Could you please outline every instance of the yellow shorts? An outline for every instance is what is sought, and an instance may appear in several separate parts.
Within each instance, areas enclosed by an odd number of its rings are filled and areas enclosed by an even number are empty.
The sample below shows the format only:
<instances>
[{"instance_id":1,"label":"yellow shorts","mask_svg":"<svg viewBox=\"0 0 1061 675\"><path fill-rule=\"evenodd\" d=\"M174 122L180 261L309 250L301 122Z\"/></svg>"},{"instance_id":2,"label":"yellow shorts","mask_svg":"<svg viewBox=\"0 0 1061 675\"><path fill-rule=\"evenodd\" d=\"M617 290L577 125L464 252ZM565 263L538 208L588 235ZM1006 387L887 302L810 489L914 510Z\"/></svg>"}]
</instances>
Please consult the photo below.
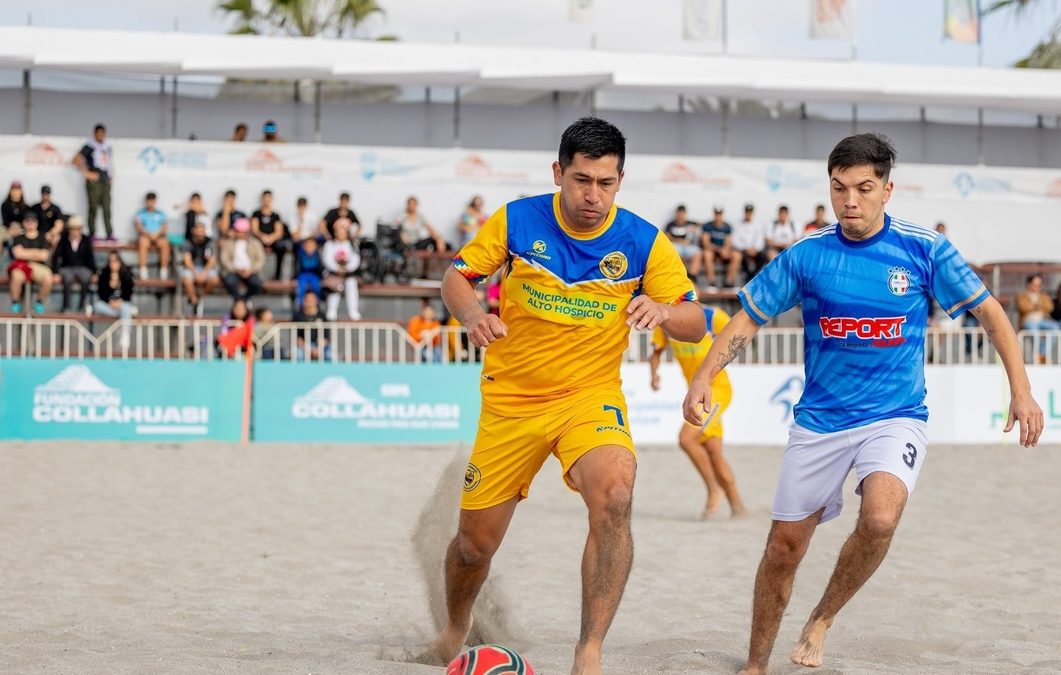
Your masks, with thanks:
<instances>
[{"instance_id":1,"label":"yellow shorts","mask_svg":"<svg viewBox=\"0 0 1061 675\"><path fill-rule=\"evenodd\" d=\"M527 497L531 482L549 455L553 454L561 463L564 481L570 489L575 490L567 474L576 461L589 451L600 446L613 445L624 447L636 456L631 436L625 399L618 386L587 390L544 406L533 417L505 417L492 412L484 406L480 416L479 429L466 473L461 504L462 509L473 510L485 509L506 501L517 495L522 499Z\"/></svg>"},{"instance_id":2,"label":"yellow shorts","mask_svg":"<svg viewBox=\"0 0 1061 675\"><path fill-rule=\"evenodd\" d=\"M728 407L732 399L732 387L727 384L722 386L712 386L711 393L712 406L717 403L719 407L718 411L714 417L707 426L703 428L701 435L701 439L718 438L723 438L722 415Z\"/></svg>"}]
</instances>

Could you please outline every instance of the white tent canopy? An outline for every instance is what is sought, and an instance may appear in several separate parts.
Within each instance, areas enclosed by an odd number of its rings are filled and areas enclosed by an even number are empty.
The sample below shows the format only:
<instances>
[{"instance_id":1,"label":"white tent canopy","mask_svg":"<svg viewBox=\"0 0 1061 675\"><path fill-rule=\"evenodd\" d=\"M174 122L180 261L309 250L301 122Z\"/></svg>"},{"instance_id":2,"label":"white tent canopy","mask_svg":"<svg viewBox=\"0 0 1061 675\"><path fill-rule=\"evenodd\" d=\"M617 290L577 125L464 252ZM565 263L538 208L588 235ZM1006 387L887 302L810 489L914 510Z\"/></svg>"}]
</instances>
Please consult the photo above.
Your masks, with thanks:
<instances>
[{"instance_id":1,"label":"white tent canopy","mask_svg":"<svg viewBox=\"0 0 1061 675\"><path fill-rule=\"evenodd\" d=\"M1061 114L1061 72L979 67L943 67L818 60L788 60L723 56L617 52L582 49L541 49L280 37L59 29L28 27L0 27L0 68L130 73L164 76L195 75L350 81L387 85L460 86L559 91L588 91L592 90L710 95L740 99L848 103L877 103L999 109L1050 115Z\"/></svg>"}]
</instances>

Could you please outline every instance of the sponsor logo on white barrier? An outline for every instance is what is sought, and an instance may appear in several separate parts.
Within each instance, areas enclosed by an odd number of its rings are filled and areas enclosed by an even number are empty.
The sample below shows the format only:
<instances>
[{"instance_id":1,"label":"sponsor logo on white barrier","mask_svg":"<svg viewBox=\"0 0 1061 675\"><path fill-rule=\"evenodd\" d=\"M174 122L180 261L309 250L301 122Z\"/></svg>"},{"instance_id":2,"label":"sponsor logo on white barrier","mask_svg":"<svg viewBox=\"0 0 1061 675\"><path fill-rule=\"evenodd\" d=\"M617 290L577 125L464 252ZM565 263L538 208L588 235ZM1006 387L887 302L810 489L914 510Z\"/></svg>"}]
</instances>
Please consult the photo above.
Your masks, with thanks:
<instances>
[{"instance_id":1,"label":"sponsor logo on white barrier","mask_svg":"<svg viewBox=\"0 0 1061 675\"><path fill-rule=\"evenodd\" d=\"M35 422L45 424L134 424L138 435L204 435L208 432L209 410L204 406L171 406L123 404L121 390L108 386L92 373L88 366L79 364L66 367L50 380L34 389L32 417Z\"/></svg>"},{"instance_id":2,"label":"sponsor logo on white barrier","mask_svg":"<svg viewBox=\"0 0 1061 675\"><path fill-rule=\"evenodd\" d=\"M384 384L381 388L381 395L392 397L391 401L378 401L367 398L355 389L346 378L336 375L326 377L307 392L294 400L291 409L292 416L299 420L310 419L351 420L360 428L373 429L458 429L460 421L460 404L441 402L432 403L399 401L394 398L410 398L413 392L408 385Z\"/></svg>"}]
</instances>

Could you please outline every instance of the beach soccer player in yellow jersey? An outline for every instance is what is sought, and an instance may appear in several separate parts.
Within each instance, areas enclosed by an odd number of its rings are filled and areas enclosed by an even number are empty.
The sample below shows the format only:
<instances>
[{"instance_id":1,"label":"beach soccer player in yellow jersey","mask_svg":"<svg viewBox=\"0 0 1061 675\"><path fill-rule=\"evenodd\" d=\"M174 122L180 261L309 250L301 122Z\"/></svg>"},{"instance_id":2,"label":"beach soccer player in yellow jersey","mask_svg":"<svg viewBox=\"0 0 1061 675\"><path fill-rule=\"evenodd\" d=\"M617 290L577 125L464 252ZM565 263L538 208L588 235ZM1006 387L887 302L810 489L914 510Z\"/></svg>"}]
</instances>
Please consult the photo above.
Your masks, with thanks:
<instances>
[{"instance_id":1,"label":"beach soccer player in yellow jersey","mask_svg":"<svg viewBox=\"0 0 1061 675\"><path fill-rule=\"evenodd\" d=\"M732 399L732 388L727 374L724 370L711 382L711 402L719 407L702 427L684 423L679 434L679 445L696 467L706 486L708 494L702 517L709 518L717 512L724 494L729 503L732 517L741 517L747 513L736 486L736 481L731 468L723 455L723 438L722 415ZM651 387L656 392L661 387L658 371L661 356L669 343L675 359L678 363L687 382L691 383L694 376L709 352L715 335L719 334L729 322L730 316L722 308L703 307L707 332L703 339L695 343L670 340L661 328L655 328L652 340L654 351L650 359Z\"/></svg>"},{"instance_id":2,"label":"beach soccer player in yellow jersey","mask_svg":"<svg viewBox=\"0 0 1061 675\"><path fill-rule=\"evenodd\" d=\"M636 459L618 370L631 328L650 330L661 325L674 339L697 342L705 335L704 316L676 249L656 227L613 203L624 176L625 138L615 126L596 117L584 117L565 129L552 170L559 192L511 201L492 215L472 241L462 248L444 277L442 291L445 304L467 329L471 343L486 350L481 378L482 406L478 432L464 481L458 532L448 548L444 569L448 621L427 655L444 663L458 654L470 631L472 607L519 501L527 496L532 480L550 453L559 459L565 483L580 494L588 509L589 532L582 562L582 622L571 673L601 673L600 648L620 601L632 562L631 508ZM503 271L500 316L485 313L475 297L474 286L499 269Z\"/></svg>"}]
</instances>

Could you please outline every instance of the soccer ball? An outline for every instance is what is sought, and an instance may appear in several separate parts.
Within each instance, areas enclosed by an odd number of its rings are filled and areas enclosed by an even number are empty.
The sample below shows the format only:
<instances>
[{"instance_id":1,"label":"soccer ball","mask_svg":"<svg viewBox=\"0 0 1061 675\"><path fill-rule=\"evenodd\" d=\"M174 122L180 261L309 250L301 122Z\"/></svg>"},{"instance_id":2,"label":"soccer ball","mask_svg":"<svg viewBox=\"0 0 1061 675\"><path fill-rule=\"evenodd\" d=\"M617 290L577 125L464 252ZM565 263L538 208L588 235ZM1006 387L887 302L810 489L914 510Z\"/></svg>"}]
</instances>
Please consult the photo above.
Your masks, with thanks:
<instances>
[{"instance_id":1,"label":"soccer ball","mask_svg":"<svg viewBox=\"0 0 1061 675\"><path fill-rule=\"evenodd\" d=\"M497 645L481 645L472 648L456 657L447 667L446 675L534 675L534 671L530 664L525 661L521 655L509 648Z\"/></svg>"}]
</instances>

